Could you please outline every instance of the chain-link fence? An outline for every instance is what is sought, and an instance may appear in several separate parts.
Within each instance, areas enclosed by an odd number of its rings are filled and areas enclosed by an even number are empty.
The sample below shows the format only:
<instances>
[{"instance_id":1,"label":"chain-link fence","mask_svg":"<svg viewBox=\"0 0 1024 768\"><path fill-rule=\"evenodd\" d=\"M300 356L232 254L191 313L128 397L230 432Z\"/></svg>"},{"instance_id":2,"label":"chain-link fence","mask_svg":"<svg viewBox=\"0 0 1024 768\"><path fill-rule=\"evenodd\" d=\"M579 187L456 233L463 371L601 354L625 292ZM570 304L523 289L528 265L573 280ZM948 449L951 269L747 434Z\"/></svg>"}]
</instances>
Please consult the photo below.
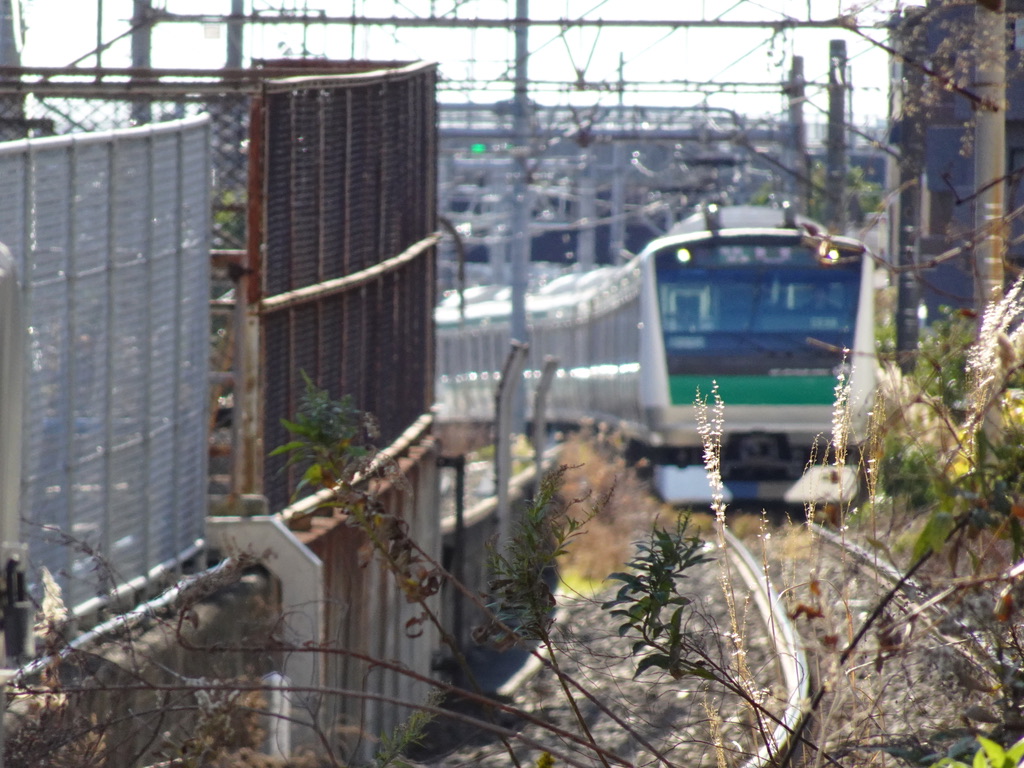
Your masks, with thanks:
<instances>
[{"instance_id":1,"label":"chain-link fence","mask_svg":"<svg viewBox=\"0 0 1024 768\"><path fill-rule=\"evenodd\" d=\"M262 355L261 366L262 443L268 451L291 440L280 420L294 417L305 388L303 372L335 398L351 394L356 406L375 415L380 427L379 446L389 445L432 406L433 330L436 161L435 72L433 65L412 65L386 70L267 83L262 100L264 149L263 250L259 271ZM298 472L285 469L283 456L267 456L262 468L263 490L273 511L285 507L297 487Z\"/></svg>"},{"instance_id":2,"label":"chain-link fence","mask_svg":"<svg viewBox=\"0 0 1024 768\"><path fill-rule=\"evenodd\" d=\"M252 85L232 92L230 85L222 86L222 92L196 93L196 83L182 82L160 87L139 83L130 88L125 85L101 89L90 86L83 75L67 76L38 83L18 84L19 92L12 95L10 83L0 82L0 141L115 130L134 125L154 124L207 114L210 121L210 150L213 190L211 197L212 221L211 248L241 249L245 243L245 215L247 172L246 146ZM103 85L117 86L116 82Z\"/></svg>"},{"instance_id":3,"label":"chain-link fence","mask_svg":"<svg viewBox=\"0 0 1024 768\"><path fill-rule=\"evenodd\" d=\"M128 582L136 585L194 553L204 530L207 417L206 390L208 348L210 123L203 117L150 127L10 142L0 146L0 238L11 250L19 269L28 334L28 377L24 406L22 487L23 537L29 542L34 581L39 582L39 567L46 567L58 580L68 604L77 607Z\"/></svg>"}]
</instances>

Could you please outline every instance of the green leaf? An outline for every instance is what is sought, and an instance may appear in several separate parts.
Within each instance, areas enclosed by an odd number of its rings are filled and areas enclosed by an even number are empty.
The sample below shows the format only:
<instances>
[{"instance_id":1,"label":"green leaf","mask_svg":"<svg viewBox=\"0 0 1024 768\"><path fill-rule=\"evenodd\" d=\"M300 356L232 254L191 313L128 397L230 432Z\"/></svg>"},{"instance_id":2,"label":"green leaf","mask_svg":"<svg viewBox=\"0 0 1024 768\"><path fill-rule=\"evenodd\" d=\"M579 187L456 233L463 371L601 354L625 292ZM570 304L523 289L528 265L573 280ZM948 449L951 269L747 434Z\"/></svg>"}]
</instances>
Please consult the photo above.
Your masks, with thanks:
<instances>
[{"instance_id":1,"label":"green leaf","mask_svg":"<svg viewBox=\"0 0 1024 768\"><path fill-rule=\"evenodd\" d=\"M981 746L974 758L974 768L1003 768L1006 755L1002 747L992 740L977 735L977 739Z\"/></svg>"},{"instance_id":2,"label":"green leaf","mask_svg":"<svg viewBox=\"0 0 1024 768\"><path fill-rule=\"evenodd\" d=\"M294 451L304 447L305 443L298 441L293 441L278 447L271 451L269 455L274 456Z\"/></svg>"},{"instance_id":3,"label":"green leaf","mask_svg":"<svg viewBox=\"0 0 1024 768\"><path fill-rule=\"evenodd\" d=\"M686 670L688 674L692 675L699 678L714 681L716 679L713 673L698 665L691 665L693 664L687 666Z\"/></svg>"},{"instance_id":4,"label":"green leaf","mask_svg":"<svg viewBox=\"0 0 1024 768\"><path fill-rule=\"evenodd\" d=\"M324 478L323 469L322 465L316 464L312 464L306 471L303 476L305 482L312 485L321 485Z\"/></svg>"},{"instance_id":5,"label":"green leaf","mask_svg":"<svg viewBox=\"0 0 1024 768\"><path fill-rule=\"evenodd\" d=\"M643 672L652 667L656 667L667 670L669 668L670 660L669 656L664 654L651 654L642 659L638 665L633 678L640 676Z\"/></svg>"},{"instance_id":6,"label":"green leaf","mask_svg":"<svg viewBox=\"0 0 1024 768\"><path fill-rule=\"evenodd\" d=\"M941 550L955 526L956 521L953 515L947 512L936 512L930 516L924 528L919 535L913 550L913 560L918 560L928 554Z\"/></svg>"},{"instance_id":7,"label":"green leaf","mask_svg":"<svg viewBox=\"0 0 1024 768\"><path fill-rule=\"evenodd\" d=\"M1024 739L1022 739L1015 743L1006 753L1006 758L1010 765L1015 766L1019 765L1024 757Z\"/></svg>"}]
</instances>

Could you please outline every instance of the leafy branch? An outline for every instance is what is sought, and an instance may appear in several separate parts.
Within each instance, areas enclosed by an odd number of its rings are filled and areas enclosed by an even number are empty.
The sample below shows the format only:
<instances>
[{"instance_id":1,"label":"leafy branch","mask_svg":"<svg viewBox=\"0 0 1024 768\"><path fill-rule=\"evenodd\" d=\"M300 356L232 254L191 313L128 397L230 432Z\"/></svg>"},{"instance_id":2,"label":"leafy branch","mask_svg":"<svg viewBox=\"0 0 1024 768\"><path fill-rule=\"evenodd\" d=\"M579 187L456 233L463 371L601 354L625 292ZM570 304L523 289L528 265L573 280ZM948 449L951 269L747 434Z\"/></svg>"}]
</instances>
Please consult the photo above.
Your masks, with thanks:
<instances>
[{"instance_id":1,"label":"leafy branch","mask_svg":"<svg viewBox=\"0 0 1024 768\"><path fill-rule=\"evenodd\" d=\"M287 455L286 468L297 466L305 467L295 492L308 486L333 488L351 482L356 473L366 465L370 450L356 441L365 435L372 436L377 433L376 424L370 415L357 409L350 394L334 400L327 391L318 387L303 370L301 375L305 384L305 391L300 399L298 411L293 422L282 418L282 424L293 436L293 440L271 451L270 456Z\"/></svg>"},{"instance_id":2,"label":"leafy branch","mask_svg":"<svg viewBox=\"0 0 1024 768\"><path fill-rule=\"evenodd\" d=\"M635 677L650 668L662 669L676 680L689 675L707 679L715 679L702 659L694 661L683 656L684 650L693 645L685 641L691 636L683 628L684 613L693 601L680 592L680 588L688 570L714 559L707 555L704 542L697 536L685 536L690 518L683 516L677 518L674 530L653 529L649 543L637 543L637 556L627 564L632 571L612 573L609 578L623 583L615 598L602 605L612 616L622 621L618 630L620 637L632 632L639 636L631 652L642 657L637 666Z\"/></svg>"}]
</instances>

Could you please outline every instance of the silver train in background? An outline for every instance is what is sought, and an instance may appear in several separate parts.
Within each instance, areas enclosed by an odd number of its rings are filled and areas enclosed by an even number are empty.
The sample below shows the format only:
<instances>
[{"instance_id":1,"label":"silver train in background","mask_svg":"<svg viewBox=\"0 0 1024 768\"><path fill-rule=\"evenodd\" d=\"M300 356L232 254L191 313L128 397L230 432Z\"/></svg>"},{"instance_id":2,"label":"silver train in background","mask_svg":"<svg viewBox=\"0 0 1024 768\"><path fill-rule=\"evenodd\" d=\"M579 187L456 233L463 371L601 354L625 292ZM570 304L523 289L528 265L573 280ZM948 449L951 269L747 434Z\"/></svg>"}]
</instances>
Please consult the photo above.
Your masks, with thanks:
<instances>
[{"instance_id":1,"label":"silver train in background","mask_svg":"<svg viewBox=\"0 0 1024 768\"><path fill-rule=\"evenodd\" d=\"M746 206L710 207L652 243L626 264L552 278L526 296L529 360L523 381L528 389L535 384L545 357L557 358L558 370L547 398L548 423L574 423L586 418L616 424L654 462L657 485L667 500L679 503L708 501L710 494L698 424L697 402L711 398L714 387L725 406L720 449L725 501L742 498L796 502L848 499L855 495L859 474L854 465L827 465L839 391L844 391L843 429L853 449L863 439L876 383L873 262L860 242L826 235L820 227L785 210ZM510 346L511 295L508 286L479 286L445 296L436 310L439 420L493 420L496 385Z\"/></svg>"}]
</instances>

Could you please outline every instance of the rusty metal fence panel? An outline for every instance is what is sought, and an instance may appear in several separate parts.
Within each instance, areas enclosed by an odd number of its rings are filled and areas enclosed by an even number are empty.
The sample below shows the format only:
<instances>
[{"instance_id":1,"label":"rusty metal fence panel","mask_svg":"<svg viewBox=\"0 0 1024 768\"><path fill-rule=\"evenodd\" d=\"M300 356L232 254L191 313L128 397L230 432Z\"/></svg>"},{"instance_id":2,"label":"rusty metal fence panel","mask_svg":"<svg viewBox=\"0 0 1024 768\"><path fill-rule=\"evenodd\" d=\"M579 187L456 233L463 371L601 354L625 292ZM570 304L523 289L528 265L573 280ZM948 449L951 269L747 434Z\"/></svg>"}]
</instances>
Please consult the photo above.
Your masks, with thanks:
<instances>
[{"instance_id":1,"label":"rusty metal fence panel","mask_svg":"<svg viewBox=\"0 0 1024 768\"><path fill-rule=\"evenodd\" d=\"M351 394L357 407L375 415L381 431L375 442L385 447L432 407L432 388L436 166L435 67L423 64L348 75L294 79L265 85L263 97L264 132L263 249L260 272L262 435L266 453L291 439L280 420L294 416L304 389L303 372L335 398ZM285 469L283 457L269 457L263 462L263 490L272 510L280 510L291 500L298 481L297 471Z\"/></svg>"},{"instance_id":2,"label":"rusty metal fence panel","mask_svg":"<svg viewBox=\"0 0 1024 768\"><path fill-rule=\"evenodd\" d=\"M90 600L128 583L139 589L149 577L193 555L204 532L207 412L206 393L209 311L209 122L203 117L153 127L10 142L0 146L0 235L18 262L28 334L21 502L24 540L30 543L30 572L37 584L42 566L57 578L68 606L83 608Z\"/></svg>"}]
</instances>

